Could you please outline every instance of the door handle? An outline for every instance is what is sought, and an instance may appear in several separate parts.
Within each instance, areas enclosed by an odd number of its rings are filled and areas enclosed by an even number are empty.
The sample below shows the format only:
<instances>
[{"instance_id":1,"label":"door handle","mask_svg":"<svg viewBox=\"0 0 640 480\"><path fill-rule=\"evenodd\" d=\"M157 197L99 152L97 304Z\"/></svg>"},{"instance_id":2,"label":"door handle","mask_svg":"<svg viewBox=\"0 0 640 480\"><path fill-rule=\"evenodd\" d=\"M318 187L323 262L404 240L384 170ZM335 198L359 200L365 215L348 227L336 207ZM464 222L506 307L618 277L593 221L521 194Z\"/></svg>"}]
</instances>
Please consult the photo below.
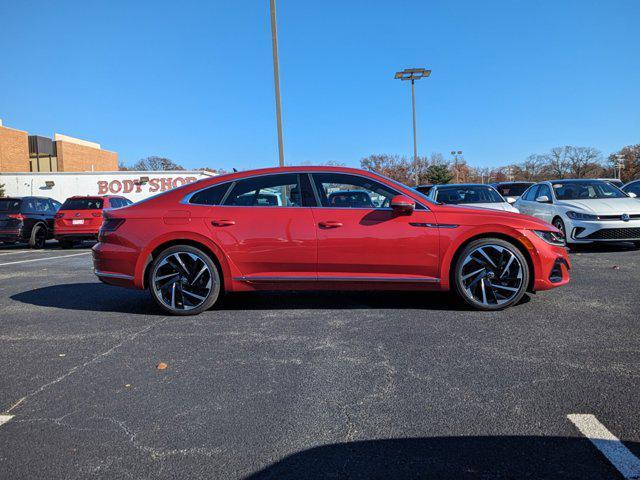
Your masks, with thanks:
<instances>
[{"instance_id":1,"label":"door handle","mask_svg":"<svg viewBox=\"0 0 640 480\"><path fill-rule=\"evenodd\" d=\"M335 228L342 227L343 223L342 222L334 221L323 221L319 223L320 228L327 228L325 229L331 228Z\"/></svg>"},{"instance_id":2,"label":"door handle","mask_svg":"<svg viewBox=\"0 0 640 480\"><path fill-rule=\"evenodd\" d=\"M211 223L214 226L220 227L236 225L234 220L212 220Z\"/></svg>"}]
</instances>

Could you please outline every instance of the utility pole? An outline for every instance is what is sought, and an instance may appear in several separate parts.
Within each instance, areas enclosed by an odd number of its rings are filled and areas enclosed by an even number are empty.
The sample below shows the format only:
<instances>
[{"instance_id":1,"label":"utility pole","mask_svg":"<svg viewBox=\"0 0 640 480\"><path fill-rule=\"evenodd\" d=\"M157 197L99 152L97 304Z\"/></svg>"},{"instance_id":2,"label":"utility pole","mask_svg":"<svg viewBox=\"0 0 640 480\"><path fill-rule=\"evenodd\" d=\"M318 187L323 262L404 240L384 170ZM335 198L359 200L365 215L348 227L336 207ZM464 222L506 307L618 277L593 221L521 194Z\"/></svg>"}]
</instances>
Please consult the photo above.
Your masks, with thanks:
<instances>
[{"instance_id":1,"label":"utility pole","mask_svg":"<svg viewBox=\"0 0 640 480\"><path fill-rule=\"evenodd\" d=\"M280 168L284 166L284 150L282 126L281 100L280 89L279 64L278 51L277 26L276 19L276 7L275 0L270 0L270 7L271 25L272 39L273 61L275 94L277 125L279 164Z\"/></svg>"},{"instance_id":2,"label":"utility pole","mask_svg":"<svg viewBox=\"0 0 640 480\"><path fill-rule=\"evenodd\" d=\"M415 81L429 76L432 70L427 70L423 68L414 68L412 69L407 69L395 73L394 79L399 79L403 81L411 81L412 112L413 126L413 155L415 175L415 182L417 186L419 183L419 172L418 165L417 142L416 116L415 99Z\"/></svg>"}]
</instances>

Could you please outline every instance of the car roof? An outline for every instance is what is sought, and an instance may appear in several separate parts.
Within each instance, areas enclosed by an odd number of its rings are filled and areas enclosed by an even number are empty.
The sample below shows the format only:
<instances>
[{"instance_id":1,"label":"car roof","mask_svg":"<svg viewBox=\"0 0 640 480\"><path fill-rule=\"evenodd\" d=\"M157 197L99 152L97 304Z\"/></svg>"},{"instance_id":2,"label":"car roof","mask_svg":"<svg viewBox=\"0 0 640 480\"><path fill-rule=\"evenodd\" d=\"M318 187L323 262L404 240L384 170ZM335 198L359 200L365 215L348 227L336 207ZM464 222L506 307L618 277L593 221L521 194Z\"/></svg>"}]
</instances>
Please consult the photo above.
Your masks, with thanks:
<instances>
[{"instance_id":1,"label":"car roof","mask_svg":"<svg viewBox=\"0 0 640 480\"><path fill-rule=\"evenodd\" d=\"M497 182L490 184L493 186L509 185L516 184L526 184L530 185L535 183L536 182L526 181L506 181L504 182Z\"/></svg>"},{"instance_id":2,"label":"car roof","mask_svg":"<svg viewBox=\"0 0 640 480\"><path fill-rule=\"evenodd\" d=\"M555 183L559 182L576 183L592 181L596 181L605 182L608 180L597 178L576 178L572 179L556 179L544 181L538 183Z\"/></svg>"},{"instance_id":3,"label":"car roof","mask_svg":"<svg viewBox=\"0 0 640 480\"><path fill-rule=\"evenodd\" d=\"M466 183L462 184L443 184L435 185L434 187L442 188L445 187L484 187L493 188L493 186L488 184L479 184L469 183Z\"/></svg>"}]
</instances>

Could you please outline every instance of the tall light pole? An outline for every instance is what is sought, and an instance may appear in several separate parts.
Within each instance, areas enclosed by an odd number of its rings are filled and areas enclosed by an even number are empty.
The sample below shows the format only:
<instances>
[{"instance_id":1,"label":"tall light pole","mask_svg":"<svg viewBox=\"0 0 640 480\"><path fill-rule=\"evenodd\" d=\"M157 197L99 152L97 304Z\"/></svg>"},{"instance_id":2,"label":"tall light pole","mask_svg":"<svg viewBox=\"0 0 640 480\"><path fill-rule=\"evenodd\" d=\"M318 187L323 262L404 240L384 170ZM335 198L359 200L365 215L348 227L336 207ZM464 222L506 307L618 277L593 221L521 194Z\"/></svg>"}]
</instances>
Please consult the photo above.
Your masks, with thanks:
<instances>
[{"instance_id":1,"label":"tall light pole","mask_svg":"<svg viewBox=\"0 0 640 480\"><path fill-rule=\"evenodd\" d=\"M459 155L462 155L463 151L451 151L451 155L454 157L454 161L455 179L456 183L459 183L458 158Z\"/></svg>"},{"instance_id":2,"label":"tall light pole","mask_svg":"<svg viewBox=\"0 0 640 480\"><path fill-rule=\"evenodd\" d=\"M284 152L281 111L280 81L279 74L278 43L277 34L276 9L275 0L270 0L270 7L271 25L272 39L273 61L275 93L277 125L279 161L279 167L284 167Z\"/></svg>"},{"instance_id":3,"label":"tall light pole","mask_svg":"<svg viewBox=\"0 0 640 480\"><path fill-rule=\"evenodd\" d=\"M416 120L415 97L415 81L429 76L432 71L422 68L415 68L411 69L407 69L395 73L394 79L399 79L403 81L411 81L412 108L413 124L413 136L414 158L415 180L417 186L419 182L417 146Z\"/></svg>"},{"instance_id":4,"label":"tall light pole","mask_svg":"<svg viewBox=\"0 0 640 480\"><path fill-rule=\"evenodd\" d=\"M615 156L617 160L617 164L616 165L618 172L618 179L622 180L621 179L621 172L624 167L624 164L625 156L621 154L620 154L615 155Z\"/></svg>"}]
</instances>

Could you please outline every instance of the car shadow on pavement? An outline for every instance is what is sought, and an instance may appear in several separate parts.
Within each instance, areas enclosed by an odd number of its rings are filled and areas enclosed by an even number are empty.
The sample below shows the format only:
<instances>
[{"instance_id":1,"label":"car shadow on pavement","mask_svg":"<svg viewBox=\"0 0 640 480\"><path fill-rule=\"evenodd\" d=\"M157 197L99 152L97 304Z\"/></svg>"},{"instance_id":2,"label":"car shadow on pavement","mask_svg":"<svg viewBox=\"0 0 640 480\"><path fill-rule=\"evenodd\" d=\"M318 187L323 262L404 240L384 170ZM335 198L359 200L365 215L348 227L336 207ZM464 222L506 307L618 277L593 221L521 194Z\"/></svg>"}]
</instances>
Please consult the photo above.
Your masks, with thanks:
<instances>
[{"instance_id":1,"label":"car shadow on pavement","mask_svg":"<svg viewBox=\"0 0 640 480\"><path fill-rule=\"evenodd\" d=\"M164 314L155 304L147 292L121 288L94 282L92 283L78 283L54 285L35 289L15 294L9 297L13 300L32 305L72 310L125 313L130 314L160 315Z\"/></svg>"},{"instance_id":2,"label":"car shadow on pavement","mask_svg":"<svg viewBox=\"0 0 640 480\"><path fill-rule=\"evenodd\" d=\"M396 480L415 479L521 479L545 478L582 479L623 478L585 438L524 436L478 436L467 437L402 438L341 443L316 447L290 455L244 478L248 480L287 479L392 479ZM640 444L626 444L634 451Z\"/></svg>"},{"instance_id":3,"label":"car shadow on pavement","mask_svg":"<svg viewBox=\"0 0 640 480\"><path fill-rule=\"evenodd\" d=\"M269 291L225 294L213 310L271 310L294 309L405 309L468 311L472 309L449 293L437 292L361 291ZM95 282L54 285L35 289L15 294L9 297L13 300L32 305L73 310L126 313L130 314L163 315L163 311L156 306L148 292L121 288ZM530 297L526 294L519 304L530 302Z\"/></svg>"},{"instance_id":4,"label":"car shadow on pavement","mask_svg":"<svg viewBox=\"0 0 640 480\"><path fill-rule=\"evenodd\" d=\"M272 291L233 293L225 296L215 308L219 310L266 310L299 309L395 309L441 310L469 311L474 310L465 304L451 293L426 291L417 292L401 291ZM519 304L530 302L530 296L525 294Z\"/></svg>"},{"instance_id":5,"label":"car shadow on pavement","mask_svg":"<svg viewBox=\"0 0 640 480\"><path fill-rule=\"evenodd\" d=\"M570 254L589 253L607 253L640 251L640 249L633 244L628 242L622 242L618 243L605 243L583 244L572 245L569 251Z\"/></svg>"}]
</instances>

